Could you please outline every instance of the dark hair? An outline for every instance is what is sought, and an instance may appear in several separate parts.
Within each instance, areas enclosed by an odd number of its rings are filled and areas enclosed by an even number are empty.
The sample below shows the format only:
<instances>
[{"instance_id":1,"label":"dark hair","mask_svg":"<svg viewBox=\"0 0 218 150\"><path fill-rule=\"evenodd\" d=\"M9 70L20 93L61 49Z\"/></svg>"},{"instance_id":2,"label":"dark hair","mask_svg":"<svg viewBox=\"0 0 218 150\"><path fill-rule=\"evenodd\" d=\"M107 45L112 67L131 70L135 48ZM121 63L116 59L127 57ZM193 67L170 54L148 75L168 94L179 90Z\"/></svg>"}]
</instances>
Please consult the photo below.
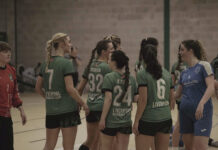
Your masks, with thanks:
<instances>
[{"instance_id":1,"label":"dark hair","mask_svg":"<svg viewBox=\"0 0 218 150\"><path fill-rule=\"evenodd\" d=\"M181 49L181 44L180 44L178 49L178 53L177 58L178 56L178 62L176 68L176 70L180 70L180 69L182 62L180 51Z\"/></svg>"},{"instance_id":2,"label":"dark hair","mask_svg":"<svg viewBox=\"0 0 218 150\"><path fill-rule=\"evenodd\" d=\"M145 45L145 51L142 51L142 55L143 59L147 66L146 67L146 71L148 71L153 77L154 78L157 80L162 77L162 68L157 59L157 47L154 46L150 44L149 43L146 47Z\"/></svg>"},{"instance_id":3,"label":"dark hair","mask_svg":"<svg viewBox=\"0 0 218 150\"><path fill-rule=\"evenodd\" d=\"M103 50L107 50L109 42L110 43L112 42L108 40L102 40L98 42L96 46L92 51L91 57L87 66L87 74L89 74L91 64L95 56L96 51L97 53L97 55L100 56Z\"/></svg>"},{"instance_id":4,"label":"dark hair","mask_svg":"<svg viewBox=\"0 0 218 150\"><path fill-rule=\"evenodd\" d=\"M113 51L111 57L111 61L115 61L116 62L116 66L118 69L122 69L125 65L125 71L124 75L125 79L124 87L124 91L121 96L121 99L123 99L128 89L129 81L129 74L130 76L129 67L129 59L124 52L120 50L115 50L117 51Z\"/></svg>"},{"instance_id":5,"label":"dark hair","mask_svg":"<svg viewBox=\"0 0 218 150\"><path fill-rule=\"evenodd\" d=\"M11 51L11 48L9 44L5 42L1 41L0 42L0 51L4 51L7 50Z\"/></svg>"},{"instance_id":6,"label":"dark hair","mask_svg":"<svg viewBox=\"0 0 218 150\"><path fill-rule=\"evenodd\" d=\"M146 46L146 45L150 44L156 47L158 46L158 40L156 38L152 37L150 37L142 39L140 48L139 57L139 63L137 67L138 67L138 70L140 68L142 59L143 59L142 56L142 51L144 51Z\"/></svg>"},{"instance_id":7,"label":"dark hair","mask_svg":"<svg viewBox=\"0 0 218 150\"><path fill-rule=\"evenodd\" d=\"M201 60L205 60L206 61L207 59L205 51L201 43L197 40L186 40L182 41L182 43L187 49L189 52L192 48L194 56L198 58L197 59Z\"/></svg>"},{"instance_id":8,"label":"dark hair","mask_svg":"<svg viewBox=\"0 0 218 150\"><path fill-rule=\"evenodd\" d=\"M117 35L111 34L113 35L109 35L105 37L104 36L104 40L108 40L112 41L113 46L116 51L118 47L118 45L122 44L121 43L121 40L119 36Z\"/></svg>"}]
</instances>

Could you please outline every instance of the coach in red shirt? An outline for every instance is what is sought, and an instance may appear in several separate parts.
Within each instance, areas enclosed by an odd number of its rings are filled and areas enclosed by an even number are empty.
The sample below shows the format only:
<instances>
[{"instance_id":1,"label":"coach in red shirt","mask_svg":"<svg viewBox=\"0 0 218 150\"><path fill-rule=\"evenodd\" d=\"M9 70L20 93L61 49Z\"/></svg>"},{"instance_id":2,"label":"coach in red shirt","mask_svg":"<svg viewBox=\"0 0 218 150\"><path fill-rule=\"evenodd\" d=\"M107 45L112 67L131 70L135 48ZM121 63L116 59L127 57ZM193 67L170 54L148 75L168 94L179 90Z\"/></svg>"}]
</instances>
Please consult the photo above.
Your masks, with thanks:
<instances>
[{"instance_id":1,"label":"coach in red shirt","mask_svg":"<svg viewBox=\"0 0 218 150\"><path fill-rule=\"evenodd\" d=\"M6 43L0 41L0 150L14 150L13 145L13 124L12 122L10 110L12 106L18 108L18 111L19 109L22 120L22 121L23 126L26 122L26 116L22 107L22 102L19 96L19 95L17 87L16 73L15 68L14 68L8 64L10 62L11 58L11 50L10 46Z\"/></svg>"}]
</instances>

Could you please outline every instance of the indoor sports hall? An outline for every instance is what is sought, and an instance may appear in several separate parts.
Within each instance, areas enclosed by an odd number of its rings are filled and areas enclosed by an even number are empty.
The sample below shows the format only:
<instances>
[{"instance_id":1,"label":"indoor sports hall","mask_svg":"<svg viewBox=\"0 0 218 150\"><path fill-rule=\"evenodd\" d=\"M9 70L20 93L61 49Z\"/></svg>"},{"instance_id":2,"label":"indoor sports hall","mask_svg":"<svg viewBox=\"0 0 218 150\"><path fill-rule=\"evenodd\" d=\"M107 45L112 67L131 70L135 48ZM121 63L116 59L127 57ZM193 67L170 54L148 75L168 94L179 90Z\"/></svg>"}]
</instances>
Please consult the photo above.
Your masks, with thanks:
<instances>
[{"instance_id":1,"label":"indoor sports hall","mask_svg":"<svg viewBox=\"0 0 218 150\"><path fill-rule=\"evenodd\" d=\"M0 0L0 40L8 43L11 49L11 61L9 62L16 70L16 75L20 98L23 102L22 107L25 112L27 120L26 124L22 125L21 117L17 108L11 108L11 114L5 117L12 117L13 127L14 150L43 150L46 140L46 104L46 100L35 91L35 86L37 81L37 77L41 75L41 67L48 57L48 43L56 33L64 33L70 38L69 42L76 51L76 56L69 56L70 59L78 59L79 63L76 68L78 77L78 84L83 78L84 73L97 42L108 36L117 35L120 39L120 49L129 57L129 69L130 73L133 77L137 76L136 67L136 62L141 60L140 51L141 41L150 37L154 37L158 41L157 54L157 59L160 65L169 71L169 77L172 72L172 66L178 61L178 52L183 41L188 40L199 41L204 51L205 61L209 64L218 57L218 0ZM213 107L212 126L210 137L213 141L208 148L210 150L218 150L218 98L214 92L211 99ZM87 125L85 113L82 109L80 112L81 123L78 127L74 146L74 150L79 150L79 148L87 138ZM3 83L1 72L6 64L2 65L1 56L2 51L0 45L0 89L0 103L5 93L2 85ZM128 150L136 150L134 133L130 134ZM64 150L62 145L63 139L61 131L58 136L57 143L54 150ZM171 113L173 126L175 125L178 116L177 103ZM137 108L137 103L133 102L131 117L134 123ZM89 85L85 86L82 97L83 102L86 102L89 90ZM172 147L172 136L170 132L169 150L175 150ZM212 68L215 75L218 74L217 69ZM214 89L218 93L218 86ZM54 50L50 56L54 56ZM0 109L4 106L0 104ZM0 110L0 120L2 115ZM186 148L180 147L181 150ZM69 57L64 55L67 59Z\"/></svg>"}]
</instances>

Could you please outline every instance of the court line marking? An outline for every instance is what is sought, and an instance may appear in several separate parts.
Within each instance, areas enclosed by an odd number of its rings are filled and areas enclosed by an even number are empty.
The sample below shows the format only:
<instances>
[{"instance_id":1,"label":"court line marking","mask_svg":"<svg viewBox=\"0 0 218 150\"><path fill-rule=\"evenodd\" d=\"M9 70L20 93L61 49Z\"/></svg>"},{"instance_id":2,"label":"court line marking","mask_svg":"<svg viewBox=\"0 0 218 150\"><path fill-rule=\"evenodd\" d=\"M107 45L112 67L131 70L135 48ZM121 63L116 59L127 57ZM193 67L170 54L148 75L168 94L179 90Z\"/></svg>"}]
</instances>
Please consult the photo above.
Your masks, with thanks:
<instances>
[{"instance_id":1,"label":"court line marking","mask_svg":"<svg viewBox=\"0 0 218 150\"><path fill-rule=\"evenodd\" d=\"M27 119L28 122L34 120L38 120L45 119L45 117L41 118L42 117L38 118ZM14 121L13 124L21 123L21 121Z\"/></svg>"},{"instance_id":2,"label":"court line marking","mask_svg":"<svg viewBox=\"0 0 218 150\"><path fill-rule=\"evenodd\" d=\"M21 134L26 132L30 132L40 130L46 129L44 127L43 128L39 128L28 130L22 131L14 132L14 136L16 134Z\"/></svg>"},{"instance_id":3,"label":"court line marking","mask_svg":"<svg viewBox=\"0 0 218 150\"><path fill-rule=\"evenodd\" d=\"M33 143L37 142L44 141L47 139L45 138L37 140L29 141L29 143ZM58 136L58 138L61 137L63 136Z\"/></svg>"}]
</instances>

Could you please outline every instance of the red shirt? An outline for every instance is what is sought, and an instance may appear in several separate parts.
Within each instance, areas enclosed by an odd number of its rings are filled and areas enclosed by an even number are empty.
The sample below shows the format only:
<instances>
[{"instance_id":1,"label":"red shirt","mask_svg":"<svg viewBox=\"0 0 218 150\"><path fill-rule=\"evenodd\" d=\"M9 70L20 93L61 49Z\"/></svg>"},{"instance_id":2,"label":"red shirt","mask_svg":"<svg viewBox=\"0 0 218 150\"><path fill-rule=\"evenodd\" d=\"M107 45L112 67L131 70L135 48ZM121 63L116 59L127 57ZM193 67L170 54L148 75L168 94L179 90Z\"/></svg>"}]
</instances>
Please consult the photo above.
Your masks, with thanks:
<instances>
[{"instance_id":1,"label":"red shirt","mask_svg":"<svg viewBox=\"0 0 218 150\"><path fill-rule=\"evenodd\" d=\"M5 68L0 68L0 116L6 117L10 117L10 110L12 106L14 107L18 107L22 105L22 102L19 96L17 85L16 74L15 68L7 64Z\"/></svg>"}]
</instances>

